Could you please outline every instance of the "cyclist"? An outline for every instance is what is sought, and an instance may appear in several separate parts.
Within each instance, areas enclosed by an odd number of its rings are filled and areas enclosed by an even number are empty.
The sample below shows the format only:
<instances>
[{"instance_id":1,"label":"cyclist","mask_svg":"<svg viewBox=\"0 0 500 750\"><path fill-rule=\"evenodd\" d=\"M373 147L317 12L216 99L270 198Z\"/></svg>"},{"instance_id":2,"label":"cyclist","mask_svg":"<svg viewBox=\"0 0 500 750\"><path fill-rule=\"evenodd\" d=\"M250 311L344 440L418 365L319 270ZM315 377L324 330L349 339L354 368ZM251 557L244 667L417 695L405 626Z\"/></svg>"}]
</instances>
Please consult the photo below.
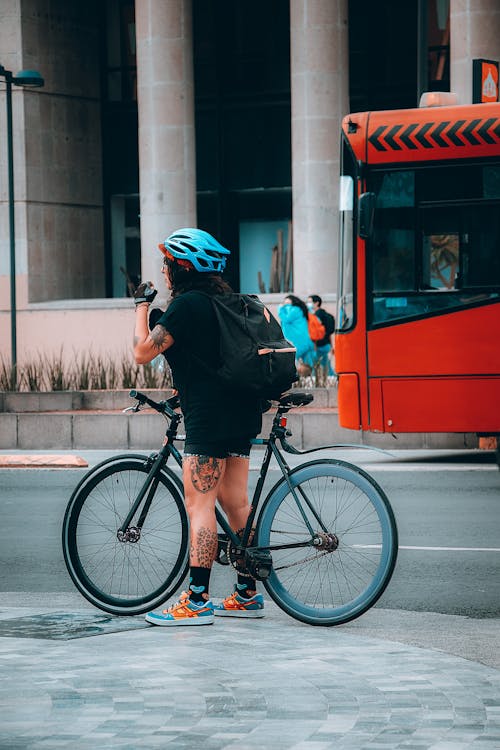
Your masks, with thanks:
<instances>
[{"instance_id":1,"label":"cyclist","mask_svg":"<svg viewBox=\"0 0 500 750\"><path fill-rule=\"evenodd\" d=\"M250 440L261 431L262 411L260 398L228 392L213 374L217 361L218 328L209 296L233 291L221 276L230 252L204 230L185 228L175 232L158 246L164 257L162 269L172 300L150 332L148 325L148 312L156 292L151 282L141 282L134 295L136 310L134 349L135 360L139 365L149 362L163 352L172 370L174 385L178 391L185 422L186 436L183 463L183 478L185 501L190 523L190 589L182 594L179 601L163 612L150 612L145 616L148 623L164 626L212 624L215 616L263 617L263 596L257 593L255 579L238 573L235 591L218 605L213 605L209 596L210 572L219 547L214 505L217 498L233 530L243 530L249 513L247 485L249 468Z\"/></svg>"}]
</instances>

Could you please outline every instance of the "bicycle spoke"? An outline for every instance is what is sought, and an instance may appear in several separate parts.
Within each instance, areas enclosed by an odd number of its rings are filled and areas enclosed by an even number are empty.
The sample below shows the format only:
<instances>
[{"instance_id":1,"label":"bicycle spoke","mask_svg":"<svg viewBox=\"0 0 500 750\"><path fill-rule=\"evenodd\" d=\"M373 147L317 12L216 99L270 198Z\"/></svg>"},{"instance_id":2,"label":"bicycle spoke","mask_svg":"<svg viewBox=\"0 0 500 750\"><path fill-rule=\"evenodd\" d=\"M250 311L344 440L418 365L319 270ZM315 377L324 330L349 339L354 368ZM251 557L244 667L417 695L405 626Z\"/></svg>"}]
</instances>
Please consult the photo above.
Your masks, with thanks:
<instances>
[{"instance_id":1,"label":"bicycle spoke","mask_svg":"<svg viewBox=\"0 0 500 750\"><path fill-rule=\"evenodd\" d=\"M93 481L86 482L80 495L76 493L72 507L65 520L64 546L65 558L70 573L77 586L88 599L105 610L124 614L128 611L143 611L148 608L148 602L163 601L178 585L184 574L187 561L187 520L181 495L172 480L161 477L141 529L135 526L144 507L141 502L128 530L118 533L147 477L145 462L131 459L104 466Z\"/></svg>"},{"instance_id":2,"label":"bicycle spoke","mask_svg":"<svg viewBox=\"0 0 500 750\"><path fill-rule=\"evenodd\" d=\"M265 586L279 605L291 614L308 622L332 624L348 620L366 610L381 594L392 574L397 546L397 533L389 506L382 492L373 481L345 464L330 460L320 460L299 468L292 476L295 481L295 496L305 498L301 512L294 497L283 483L270 499L260 518L259 545L272 547L273 571ZM312 540L308 525L313 527L315 546L299 547L299 543ZM306 514L307 524L301 514Z\"/></svg>"}]
</instances>

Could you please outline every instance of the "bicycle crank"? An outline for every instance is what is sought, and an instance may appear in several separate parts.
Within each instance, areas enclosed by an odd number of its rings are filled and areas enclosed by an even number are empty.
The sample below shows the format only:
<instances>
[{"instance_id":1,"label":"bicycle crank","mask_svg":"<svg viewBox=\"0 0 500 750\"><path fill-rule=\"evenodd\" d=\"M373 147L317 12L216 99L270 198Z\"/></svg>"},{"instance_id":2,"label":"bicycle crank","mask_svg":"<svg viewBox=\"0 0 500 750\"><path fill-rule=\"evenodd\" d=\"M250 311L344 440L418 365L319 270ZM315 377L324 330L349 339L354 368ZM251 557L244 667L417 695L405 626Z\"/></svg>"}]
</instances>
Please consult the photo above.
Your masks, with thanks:
<instances>
[{"instance_id":1,"label":"bicycle crank","mask_svg":"<svg viewBox=\"0 0 500 750\"><path fill-rule=\"evenodd\" d=\"M245 548L236 547L229 541L227 548L227 559L235 570L240 574L250 576L258 580L262 580L269 577L272 569L272 559L269 551L250 548Z\"/></svg>"},{"instance_id":2,"label":"bicycle crank","mask_svg":"<svg viewBox=\"0 0 500 750\"><path fill-rule=\"evenodd\" d=\"M117 531L117 537L119 541L125 543L125 542L136 543L140 540L141 534L141 529L137 527L132 526L127 528L124 532L120 530Z\"/></svg>"}]
</instances>

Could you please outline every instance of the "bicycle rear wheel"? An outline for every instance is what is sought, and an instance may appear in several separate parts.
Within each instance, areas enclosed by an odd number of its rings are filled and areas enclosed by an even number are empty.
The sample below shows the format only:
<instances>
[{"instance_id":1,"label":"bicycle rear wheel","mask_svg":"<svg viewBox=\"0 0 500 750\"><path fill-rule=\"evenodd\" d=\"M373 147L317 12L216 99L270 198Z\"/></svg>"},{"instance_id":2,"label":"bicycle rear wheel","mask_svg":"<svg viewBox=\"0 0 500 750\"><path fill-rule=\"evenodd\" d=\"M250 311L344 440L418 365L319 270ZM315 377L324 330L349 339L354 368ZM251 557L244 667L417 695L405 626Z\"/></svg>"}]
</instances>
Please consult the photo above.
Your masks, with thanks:
<instances>
[{"instance_id":1,"label":"bicycle rear wheel","mask_svg":"<svg viewBox=\"0 0 500 750\"><path fill-rule=\"evenodd\" d=\"M270 595L281 608L296 619L314 625L338 625L359 617L376 602L386 588L394 569L398 548L397 529L392 509L384 492L370 476L357 467L340 461L325 459L304 464L291 472L290 480L298 499L298 503L284 478L272 489L264 504L259 517L257 531L258 547L271 547L273 570L264 584Z\"/></svg>"},{"instance_id":2,"label":"bicycle rear wheel","mask_svg":"<svg viewBox=\"0 0 500 750\"><path fill-rule=\"evenodd\" d=\"M139 614L157 607L176 591L186 574L188 563L188 521L179 480L167 467L162 468L158 475L158 485L142 529L126 541L119 541L117 533L148 475L147 458L125 458L105 465L77 487L70 500L64 517L62 537L64 557L69 574L79 591L95 606L112 614L123 615ZM136 516L132 521L132 525L138 521Z\"/></svg>"}]
</instances>

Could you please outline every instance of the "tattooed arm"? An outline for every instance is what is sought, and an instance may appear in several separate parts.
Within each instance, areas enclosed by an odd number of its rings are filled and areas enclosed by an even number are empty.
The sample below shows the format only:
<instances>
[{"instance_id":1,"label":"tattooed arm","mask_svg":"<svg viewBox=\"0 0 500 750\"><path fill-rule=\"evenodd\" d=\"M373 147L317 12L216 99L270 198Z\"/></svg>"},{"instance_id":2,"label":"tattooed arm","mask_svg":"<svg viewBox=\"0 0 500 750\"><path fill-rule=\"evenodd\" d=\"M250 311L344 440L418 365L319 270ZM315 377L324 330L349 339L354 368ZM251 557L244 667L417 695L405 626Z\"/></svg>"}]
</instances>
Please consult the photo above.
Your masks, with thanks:
<instances>
[{"instance_id":1,"label":"tattooed arm","mask_svg":"<svg viewBox=\"0 0 500 750\"><path fill-rule=\"evenodd\" d=\"M136 309L136 316L133 351L135 360L137 364L144 364L153 360L159 353L163 352L173 345L174 340L171 334L161 325L156 325L150 333L148 327L148 316L149 304L144 303L138 305Z\"/></svg>"}]
</instances>

